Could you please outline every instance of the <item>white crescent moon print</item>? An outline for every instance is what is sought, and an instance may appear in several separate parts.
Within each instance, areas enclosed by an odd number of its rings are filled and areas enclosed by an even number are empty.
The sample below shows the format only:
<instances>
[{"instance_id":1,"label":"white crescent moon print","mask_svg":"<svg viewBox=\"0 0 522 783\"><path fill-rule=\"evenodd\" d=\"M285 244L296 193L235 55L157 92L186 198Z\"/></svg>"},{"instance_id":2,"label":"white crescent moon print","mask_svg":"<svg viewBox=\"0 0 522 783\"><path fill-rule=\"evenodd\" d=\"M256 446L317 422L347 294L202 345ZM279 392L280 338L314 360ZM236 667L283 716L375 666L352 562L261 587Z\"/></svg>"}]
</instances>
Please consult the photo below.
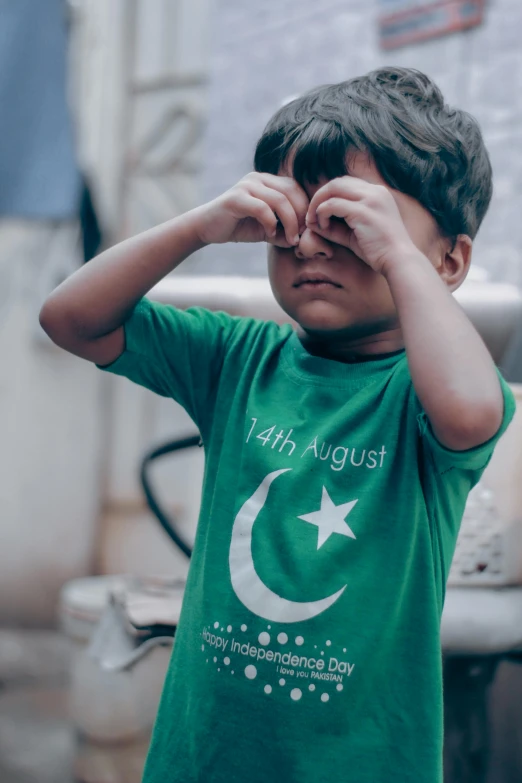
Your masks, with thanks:
<instances>
[{"instance_id":1,"label":"white crescent moon print","mask_svg":"<svg viewBox=\"0 0 522 783\"><path fill-rule=\"evenodd\" d=\"M251 497L247 499L237 514L233 527L229 558L229 562L232 586L238 599L253 613L265 619L277 622L297 622L307 620L325 611L341 596L347 585L328 597L313 602L297 602L288 600L271 591L257 574L252 555L252 531L254 523L265 504L270 486L277 477L291 469L287 468L275 471L267 475Z\"/></svg>"}]
</instances>

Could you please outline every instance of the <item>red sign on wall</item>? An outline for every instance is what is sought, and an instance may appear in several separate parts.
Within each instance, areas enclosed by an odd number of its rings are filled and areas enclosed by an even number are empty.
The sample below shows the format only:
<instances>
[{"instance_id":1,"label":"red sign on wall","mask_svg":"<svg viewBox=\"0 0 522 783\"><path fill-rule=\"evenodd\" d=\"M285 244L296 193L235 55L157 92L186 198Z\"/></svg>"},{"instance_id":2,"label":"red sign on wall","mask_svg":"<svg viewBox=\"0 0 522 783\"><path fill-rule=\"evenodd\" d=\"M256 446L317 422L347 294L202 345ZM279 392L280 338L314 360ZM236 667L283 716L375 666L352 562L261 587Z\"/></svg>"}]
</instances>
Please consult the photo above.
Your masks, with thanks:
<instances>
[{"instance_id":1,"label":"red sign on wall","mask_svg":"<svg viewBox=\"0 0 522 783\"><path fill-rule=\"evenodd\" d=\"M483 21L485 0L379 0L379 30L380 44L383 49L392 49L452 32L468 29L478 25Z\"/></svg>"}]
</instances>

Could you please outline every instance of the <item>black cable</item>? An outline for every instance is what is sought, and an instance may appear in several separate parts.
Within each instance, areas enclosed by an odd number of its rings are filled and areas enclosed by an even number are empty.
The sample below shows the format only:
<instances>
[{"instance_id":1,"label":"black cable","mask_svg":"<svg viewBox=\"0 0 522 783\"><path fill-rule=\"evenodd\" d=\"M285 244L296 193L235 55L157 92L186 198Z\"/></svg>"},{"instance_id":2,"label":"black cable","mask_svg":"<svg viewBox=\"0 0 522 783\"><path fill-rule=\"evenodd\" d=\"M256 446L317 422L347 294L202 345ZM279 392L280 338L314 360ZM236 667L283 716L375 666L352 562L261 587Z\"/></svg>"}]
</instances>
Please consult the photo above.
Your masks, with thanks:
<instances>
[{"instance_id":1,"label":"black cable","mask_svg":"<svg viewBox=\"0 0 522 783\"><path fill-rule=\"evenodd\" d=\"M149 477L149 470L152 463L163 456L182 450L202 445L200 435L194 435L168 442L148 452L142 460L140 471L140 481L148 507L157 519L164 530L176 546L190 559L192 553L192 549L177 532L175 520L170 519L159 503L154 494Z\"/></svg>"}]
</instances>

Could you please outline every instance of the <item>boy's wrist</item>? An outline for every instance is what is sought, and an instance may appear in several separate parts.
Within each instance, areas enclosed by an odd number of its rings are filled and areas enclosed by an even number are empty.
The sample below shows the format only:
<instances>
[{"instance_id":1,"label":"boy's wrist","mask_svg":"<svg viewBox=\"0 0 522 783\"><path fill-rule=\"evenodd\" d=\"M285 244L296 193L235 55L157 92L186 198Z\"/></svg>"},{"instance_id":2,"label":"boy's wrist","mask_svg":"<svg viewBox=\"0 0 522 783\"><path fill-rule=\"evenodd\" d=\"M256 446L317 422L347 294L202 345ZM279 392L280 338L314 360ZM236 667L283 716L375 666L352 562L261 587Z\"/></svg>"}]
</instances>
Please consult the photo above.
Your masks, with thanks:
<instances>
[{"instance_id":1,"label":"boy's wrist","mask_svg":"<svg viewBox=\"0 0 522 783\"><path fill-rule=\"evenodd\" d=\"M387 257L382 267L382 274L388 281L392 278L398 275L408 274L409 270L418 269L419 265L430 264L429 260L419 249L412 245L412 247L402 248L396 250Z\"/></svg>"},{"instance_id":2,"label":"boy's wrist","mask_svg":"<svg viewBox=\"0 0 522 783\"><path fill-rule=\"evenodd\" d=\"M179 237L181 234L187 249L187 255L190 255L208 245L202 238L201 233L202 221L201 217L202 207L196 207L189 211L180 215L173 219L171 223L173 231Z\"/></svg>"}]
</instances>

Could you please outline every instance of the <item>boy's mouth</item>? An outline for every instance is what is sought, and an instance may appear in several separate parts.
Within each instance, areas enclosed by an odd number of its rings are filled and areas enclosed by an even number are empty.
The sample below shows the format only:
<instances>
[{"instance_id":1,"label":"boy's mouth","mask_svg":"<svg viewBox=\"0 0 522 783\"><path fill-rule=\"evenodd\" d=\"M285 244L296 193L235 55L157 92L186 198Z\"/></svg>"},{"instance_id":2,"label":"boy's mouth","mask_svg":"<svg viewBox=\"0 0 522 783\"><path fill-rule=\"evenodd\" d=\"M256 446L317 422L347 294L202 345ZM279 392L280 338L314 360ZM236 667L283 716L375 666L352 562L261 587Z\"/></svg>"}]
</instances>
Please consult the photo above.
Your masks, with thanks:
<instances>
[{"instance_id":1,"label":"boy's mouth","mask_svg":"<svg viewBox=\"0 0 522 783\"><path fill-rule=\"evenodd\" d=\"M323 273L308 271L303 271L297 278L293 285L296 288L315 289L331 287L342 288L342 286Z\"/></svg>"}]
</instances>

